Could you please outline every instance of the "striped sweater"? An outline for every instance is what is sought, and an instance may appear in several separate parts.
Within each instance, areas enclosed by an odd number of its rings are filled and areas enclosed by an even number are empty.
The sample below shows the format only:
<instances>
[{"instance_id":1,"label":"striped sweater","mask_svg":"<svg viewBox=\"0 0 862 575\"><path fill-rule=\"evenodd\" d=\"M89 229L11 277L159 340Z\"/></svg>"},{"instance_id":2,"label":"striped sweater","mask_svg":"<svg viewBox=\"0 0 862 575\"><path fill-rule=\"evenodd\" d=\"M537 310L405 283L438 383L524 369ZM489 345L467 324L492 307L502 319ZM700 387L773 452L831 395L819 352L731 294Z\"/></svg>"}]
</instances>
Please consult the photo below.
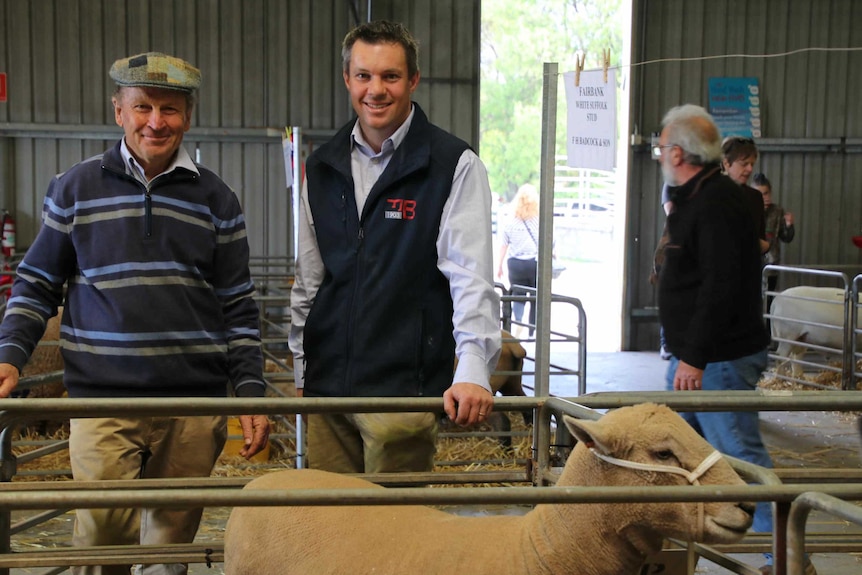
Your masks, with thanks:
<instances>
[{"instance_id":1,"label":"striped sweater","mask_svg":"<svg viewBox=\"0 0 862 575\"><path fill-rule=\"evenodd\" d=\"M71 397L97 397L226 396L230 384L238 396L263 396L263 388L258 309L248 267L249 252L244 219L236 196L213 172L187 161L152 180L147 186L126 173L118 144L103 154L80 163L51 181L43 209L43 225L20 265L0 331L0 361L23 367L66 291L61 330L61 349L65 364L64 381Z\"/></svg>"}]
</instances>

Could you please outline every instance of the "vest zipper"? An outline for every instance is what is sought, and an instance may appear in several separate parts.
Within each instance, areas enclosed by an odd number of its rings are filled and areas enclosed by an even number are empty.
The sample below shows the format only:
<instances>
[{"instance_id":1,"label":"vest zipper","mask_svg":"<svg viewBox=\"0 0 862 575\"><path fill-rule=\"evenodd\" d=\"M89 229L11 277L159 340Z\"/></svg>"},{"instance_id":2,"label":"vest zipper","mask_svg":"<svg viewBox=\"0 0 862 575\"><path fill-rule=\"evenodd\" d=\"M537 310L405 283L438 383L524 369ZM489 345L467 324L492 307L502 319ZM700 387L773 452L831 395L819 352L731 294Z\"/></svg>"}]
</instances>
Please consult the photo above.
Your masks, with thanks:
<instances>
[{"instance_id":1,"label":"vest zipper","mask_svg":"<svg viewBox=\"0 0 862 575\"><path fill-rule=\"evenodd\" d=\"M345 386L347 389L346 395L351 396L355 395L356 391L352 382L353 375L351 367L354 344L356 312L355 305L350 305L349 308L351 310L348 319L348 325L347 352L345 376ZM355 303L358 297L358 289L359 282L358 278L362 276L362 271L361 267L362 263L361 249L364 236L364 228L360 222L357 235L358 243L355 250L356 266L356 276L353 281L353 287L351 297L351 301ZM343 222L347 220L345 211L344 211ZM344 194L341 199L344 200Z\"/></svg>"}]
</instances>

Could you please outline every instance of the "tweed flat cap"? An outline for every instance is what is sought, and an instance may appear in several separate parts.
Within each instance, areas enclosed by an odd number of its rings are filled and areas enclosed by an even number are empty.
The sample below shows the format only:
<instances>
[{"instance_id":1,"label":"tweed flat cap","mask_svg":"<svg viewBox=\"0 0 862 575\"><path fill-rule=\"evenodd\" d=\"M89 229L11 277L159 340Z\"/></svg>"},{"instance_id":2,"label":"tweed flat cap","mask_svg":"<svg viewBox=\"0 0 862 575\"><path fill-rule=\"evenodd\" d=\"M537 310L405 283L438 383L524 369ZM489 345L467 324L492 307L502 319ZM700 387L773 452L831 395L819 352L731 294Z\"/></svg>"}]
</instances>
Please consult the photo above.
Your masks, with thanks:
<instances>
[{"instance_id":1,"label":"tweed flat cap","mask_svg":"<svg viewBox=\"0 0 862 575\"><path fill-rule=\"evenodd\" d=\"M158 52L148 52L115 61L110 70L109 75L119 86L140 86L172 89L187 92L192 92L200 86L201 75L199 70L184 60Z\"/></svg>"}]
</instances>

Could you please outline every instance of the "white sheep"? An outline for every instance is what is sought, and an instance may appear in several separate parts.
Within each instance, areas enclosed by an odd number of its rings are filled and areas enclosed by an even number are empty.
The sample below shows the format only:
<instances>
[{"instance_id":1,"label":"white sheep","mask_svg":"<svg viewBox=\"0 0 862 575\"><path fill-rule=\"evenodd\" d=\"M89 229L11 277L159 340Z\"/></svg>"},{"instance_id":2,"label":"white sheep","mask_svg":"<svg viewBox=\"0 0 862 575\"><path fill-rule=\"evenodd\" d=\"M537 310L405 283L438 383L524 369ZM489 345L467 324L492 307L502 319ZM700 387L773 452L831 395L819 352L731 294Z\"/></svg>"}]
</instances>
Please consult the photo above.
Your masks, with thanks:
<instances>
[{"instance_id":1,"label":"white sheep","mask_svg":"<svg viewBox=\"0 0 862 575\"><path fill-rule=\"evenodd\" d=\"M788 361L792 366L792 372L795 377L800 377L803 371L802 366L794 361L802 357L808 349L809 344L837 350L833 353L840 353L844 346L845 303L845 292L841 289L827 287L797 286L783 291L775 296L770 309L772 338L789 341L779 341L776 354L786 359L776 368L779 373L786 373Z\"/></svg>"},{"instance_id":2,"label":"white sheep","mask_svg":"<svg viewBox=\"0 0 862 575\"><path fill-rule=\"evenodd\" d=\"M425 575L468 573L472 575L541 574L615 575L635 573L645 558L659 550L665 537L725 544L740 539L752 523L753 504L713 502L709 503L540 504L525 515L466 517L423 506L236 507L231 514L225 532L225 575L349 575L421 573ZM561 475L557 486L648 485L687 485L687 480L707 484L740 485L745 484L712 447L667 406L645 404L613 410L596 422L564 417L566 424L579 441ZM360 479L314 470L288 470L268 474L251 481L245 489L292 489L369 488L375 485ZM651 471L631 469L619 465L619 459L662 467ZM600 457L618 458L616 463Z\"/></svg>"}]
</instances>

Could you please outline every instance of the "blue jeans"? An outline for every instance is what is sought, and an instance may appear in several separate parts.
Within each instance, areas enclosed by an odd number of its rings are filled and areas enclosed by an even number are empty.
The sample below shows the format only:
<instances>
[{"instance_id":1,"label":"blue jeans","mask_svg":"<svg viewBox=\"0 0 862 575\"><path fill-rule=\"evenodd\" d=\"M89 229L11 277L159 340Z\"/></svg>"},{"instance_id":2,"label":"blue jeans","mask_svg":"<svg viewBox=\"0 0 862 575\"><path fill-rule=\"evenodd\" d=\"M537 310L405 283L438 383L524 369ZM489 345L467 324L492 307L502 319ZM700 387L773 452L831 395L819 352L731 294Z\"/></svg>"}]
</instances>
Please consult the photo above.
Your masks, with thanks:
<instances>
[{"instance_id":1,"label":"blue jeans","mask_svg":"<svg viewBox=\"0 0 862 575\"><path fill-rule=\"evenodd\" d=\"M762 441L759 426L759 413L754 411L740 411L738 412L685 412L679 413L692 427L720 452L766 468L772 468L773 464L770 456ZM707 364L702 379L702 389L706 391L753 391L767 363L767 350L734 360ZM772 503L768 502L758 502L756 509L752 530L756 532L771 532L773 527ZM672 357L669 363L666 378L668 389L673 391L673 378L679 362L678 357Z\"/></svg>"}]
</instances>

